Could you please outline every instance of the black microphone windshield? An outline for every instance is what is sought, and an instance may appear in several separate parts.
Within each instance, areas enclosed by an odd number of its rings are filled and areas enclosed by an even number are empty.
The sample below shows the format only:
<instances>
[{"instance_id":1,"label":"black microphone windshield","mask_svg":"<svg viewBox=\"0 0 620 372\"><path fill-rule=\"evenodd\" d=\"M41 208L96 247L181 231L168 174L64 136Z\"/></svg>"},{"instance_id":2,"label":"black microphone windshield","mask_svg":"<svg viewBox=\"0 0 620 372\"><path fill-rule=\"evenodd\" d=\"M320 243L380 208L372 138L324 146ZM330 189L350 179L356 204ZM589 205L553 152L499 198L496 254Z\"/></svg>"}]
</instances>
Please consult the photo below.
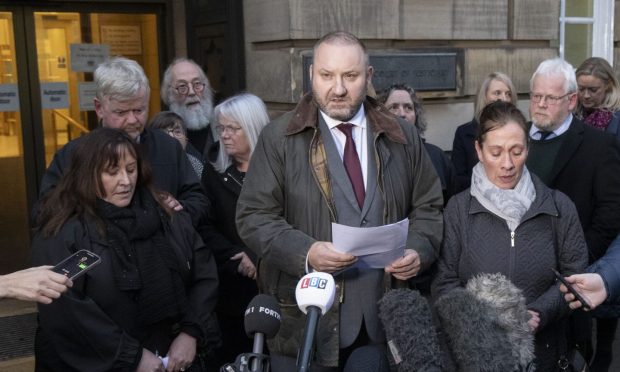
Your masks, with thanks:
<instances>
[{"instance_id":1,"label":"black microphone windshield","mask_svg":"<svg viewBox=\"0 0 620 372\"><path fill-rule=\"evenodd\" d=\"M247 308L245 313L244 322L245 330L248 336L251 337L256 333L260 333L264 334L266 338L272 338L278 333L281 322L281 313L279 304L274 297L263 294L259 294L252 299Z\"/></svg>"},{"instance_id":2,"label":"black microphone windshield","mask_svg":"<svg viewBox=\"0 0 620 372\"><path fill-rule=\"evenodd\" d=\"M398 366L398 371L443 371L443 360L436 332L432 322L431 312L427 300L416 291L405 289L397 289L387 292L379 302L379 316L384 326L389 348Z\"/></svg>"}]
</instances>

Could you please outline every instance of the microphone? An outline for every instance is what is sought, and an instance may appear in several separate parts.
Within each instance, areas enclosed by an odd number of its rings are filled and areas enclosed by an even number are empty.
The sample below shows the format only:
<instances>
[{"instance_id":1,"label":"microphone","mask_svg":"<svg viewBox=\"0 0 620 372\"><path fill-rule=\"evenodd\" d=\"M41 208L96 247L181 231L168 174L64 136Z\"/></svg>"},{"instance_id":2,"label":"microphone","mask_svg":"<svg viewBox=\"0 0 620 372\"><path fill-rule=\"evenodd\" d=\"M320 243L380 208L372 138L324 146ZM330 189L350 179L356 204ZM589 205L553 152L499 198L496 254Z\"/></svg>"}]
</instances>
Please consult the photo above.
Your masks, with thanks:
<instances>
[{"instance_id":1,"label":"microphone","mask_svg":"<svg viewBox=\"0 0 620 372\"><path fill-rule=\"evenodd\" d=\"M308 372L311 358L311 353L318 322L320 316L325 314L331 307L333 303L335 295L335 283L332 275L320 272L314 272L304 276L297 284L295 294L297 303L300 310L307 315L307 319L301 346L297 361L297 372Z\"/></svg>"},{"instance_id":2,"label":"microphone","mask_svg":"<svg viewBox=\"0 0 620 372\"><path fill-rule=\"evenodd\" d=\"M263 371L262 361L262 357L265 337L269 339L275 336L279 330L281 322L281 313L279 304L274 297L263 294L259 294L252 299L247 308L244 317L244 325L247 336L254 337L252 355L253 353L252 366L251 371ZM265 369L269 370L268 361Z\"/></svg>"},{"instance_id":3,"label":"microphone","mask_svg":"<svg viewBox=\"0 0 620 372\"><path fill-rule=\"evenodd\" d=\"M534 358L534 337L530 332L527 323L529 317L522 292L501 274L483 274L469 280L465 288L456 288L439 297L435 304L435 308L454 360L461 371L504 371L527 370Z\"/></svg>"},{"instance_id":4,"label":"microphone","mask_svg":"<svg viewBox=\"0 0 620 372\"><path fill-rule=\"evenodd\" d=\"M444 370L444 363L436 332L432 322L431 311L427 300L416 291L405 289L396 289L388 291L378 302L379 308L379 317L384 327L389 348L399 371L404 372L414 371L437 372Z\"/></svg>"}]
</instances>

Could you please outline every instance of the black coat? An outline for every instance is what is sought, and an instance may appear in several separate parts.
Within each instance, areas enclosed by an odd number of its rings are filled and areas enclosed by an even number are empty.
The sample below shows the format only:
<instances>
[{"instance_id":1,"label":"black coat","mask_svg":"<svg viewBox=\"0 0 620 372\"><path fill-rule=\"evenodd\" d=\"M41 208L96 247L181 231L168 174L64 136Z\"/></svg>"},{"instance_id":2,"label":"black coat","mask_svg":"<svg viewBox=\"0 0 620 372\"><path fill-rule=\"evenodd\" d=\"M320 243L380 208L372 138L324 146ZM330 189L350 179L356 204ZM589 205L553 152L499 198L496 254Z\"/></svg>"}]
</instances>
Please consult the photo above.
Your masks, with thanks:
<instances>
[{"instance_id":1,"label":"black coat","mask_svg":"<svg viewBox=\"0 0 620 372\"><path fill-rule=\"evenodd\" d=\"M140 146L144 151L144 159L148 161L152 169L154 185L160 190L168 192L179 201L190 215L195 226L203 219L208 208L208 201L202 191L199 180L179 142L162 131L145 128L140 137ZM71 141L57 151L41 182L39 197L43 197L56 186L62 176L70 167L71 154L81 140L81 137Z\"/></svg>"},{"instance_id":2,"label":"black coat","mask_svg":"<svg viewBox=\"0 0 620 372\"><path fill-rule=\"evenodd\" d=\"M39 305L39 327L36 338L36 350L37 366L43 370L65 371L134 371L142 356L142 349L155 340L173 341L174 333L169 324L161 324L157 326L145 326L140 323L138 304L134 292L120 290L117 286L113 274L111 248L107 240L98 233L95 224L91 222L83 223L74 218L65 223L58 234L46 239L40 233L35 236L32 246L33 262L35 266L56 264L77 250L88 249L101 257L101 263L75 281L73 287L50 305ZM202 341L218 343L211 338L217 334L217 326L213 317L217 295L217 273L211 253L197 236L187 216L180 212L170 220L169 225L187 240L187 244L180 249L190 264L187 273L174 273L186 278L185 282L188 305L180 323L181 329L188 327L199 329L198 344ZM157 350L164 355L168 350Z\"/></svg>"},{"instance_id":3,"label":"black coat","mask_svg":"<svg viewBox=\"0 0 620 372\"><path fill-rule=\"evenodd\" d=\"M209 223L201 226L200 231L204 241L212 250L215 256L220 280L220 294L217 305L218 320L222 329L222 348L218 351L219 365L234 361L237 355L248 352L252 349L252 343L245 333L244 326L244 313L251 299L258 294L257 281L237 273L240 260L230 260L236 253L245 252L256 266L256 255L243 244L237 232L235 220L235 214L237 202L243 182L242 174L234 169L235 165L230 166L225 173L218 173L210 162L206 162L202 183L211 206Z\"/></svg>"},{"instance_id":4,"label":"black coat","mask_svg":"<svg viewBox=\"0 0 620 372\"><path fill-rule=\"evenodd\" d=\"M563 194L549 189L536 176L532 176L537 195L511 238L511 232L506 222L486 209L466 190L454 196L449 202L444 214L445 223L444 238L436 275L432 287L433 297L437 298L457 287L464 287L468 280L480 273L501 273L524 292L528 309L540 313L540 323L536 338L536 355L539 371L551 371L558 358L558 348L562 339L560 319L570 312L560 292L551 268L555 268L566 276L585 271L587 259L586 245L573 203Z\"/></svg>"},{"instance_id":5,"label":"black coat","mask_svg":"<svg viewBox=\"0 0 620 372\"><path fill-rule=\"evenodd\" d=\"M444 201L444 206L446 205L451 196L455 194L455 188L457 183L454 168L449 158L442 149L435 145L428 143L423 139L425 148L431 160L441 182Z\"/></svg>"},{"instance_id":6,"label":"black coat","mask_svg":"<svg viewBox=\"0 0 620 372\"><path fill-rule=\"evenodd\" d=\"M601 257L620 231L620 146L617 140L612 136L587 126L579 120L574 118L567 132L566 137L559 151L552 169L549 187L563 192L573 201L577 209L584 232L590 255L589 259L590 263ZM527 160L528 165L538 160L531 156Z\"/></svg>"},{"instance_id":7,"label":"black coat","mask_svg":"<svg viewBox=\"0 0 620 372\"><path fill-rule=\"evenodd\" d=\"M461 125L457 128L453 142L453 148L451 158L456 173L457 185L455 193L457 193L470 187L473 167L478 163L478 159L474 144L478 126L476 119L472 119L472 121Z\"/></svg>"}]
</instances>

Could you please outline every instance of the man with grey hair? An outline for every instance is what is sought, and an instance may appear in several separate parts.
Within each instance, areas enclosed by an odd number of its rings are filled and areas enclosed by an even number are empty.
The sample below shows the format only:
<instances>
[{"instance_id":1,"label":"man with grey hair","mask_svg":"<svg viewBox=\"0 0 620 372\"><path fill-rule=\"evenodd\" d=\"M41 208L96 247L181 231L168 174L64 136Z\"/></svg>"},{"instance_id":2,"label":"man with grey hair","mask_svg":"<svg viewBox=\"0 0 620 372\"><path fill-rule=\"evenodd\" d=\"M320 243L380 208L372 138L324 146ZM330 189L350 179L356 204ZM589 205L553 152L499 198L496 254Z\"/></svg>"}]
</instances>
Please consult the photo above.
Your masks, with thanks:
<instances>
[{"instance_id":1,"label":"man with grey hair","mask_svg":"<svg viewBox=\"0 0 620 372\"><path fill-rule=\"evenodd\" d=\"M161 87L161 97L164 103L168 105L170 110L182 117L187 127L187 136L190 144L206 158L206 154L213 143L213 135L211 126L213 107L212 91L207 77L203 70L192 60L185 58L177 58L169 65L164 74Z\"/></svg>"},{"instance_id":2,"label":"man with grey hair","mask_svg":"<svg viewBox=\"0 0 620 372\"><path fill-rule=\"evenodd\" d=\"M155 188L170 193L165 203L174 210L185 209L191 216L195 226L202 220L208 208L208 201L202 191L199 180L179 143L162 131L145 128L148 117L148 110L150 91L149 82L140 65L134 61L119 56L108 60L98 66L94 74L94 78L96 86L95 111L102 126L122 130L137 141L144 150L152 168ZM42 180L40 192L40 197L45 196L58 182L69 166L71 153L81 138L77 138L67 144L56 153Z\"/></svg>"},{"instance_id":3,"label":"man with grey hair","mask_svg":"<svg viewBox=\"0 0 620 372\"><path fill-rule=\"evenodd\" d=\"M560 191L567 195L575 204L585 236L588 247L590 264L603 255L620 230L620 150L619 145L614 137L586 125L571 114L577 103L577 84L573 67L563 59L556 58L543 61L532 76L530 83L530 115L532 122L530 130L530 145L527 163L528 169L534 173L549 187ZM583 350L589 350L590 337L589 328L584 320L577 320L573 327L573 338L582 345ZM599 322L598 330L612 327L612 335L616 324L601 326L603 322ZM602 349L597 355L601 357L604 353Z\"/></svg>"},{"instance_id":4,"label":"man with grey hair","mask_svg":"<svg viewBox=\"0 0 620 372\"><path fill-rule=\"evenodd\" d=\"M237 226L240 237L259 257L257 278L261 291L276 296L282 305L282 324L275 340L269 344L273 371L295 371L295 359L302 340L305 318L296 306L295 289L298 281L309 270L336 274L337 299L331 310L323 316L318 328L314 370L337 370L345 365L349 355L363 347L372 347L385 357L385 336L378 314L377 302L387 288L399 281L405 282L428 268L437 257L442 234L442 204L441 185L416 129L408 123L392 115L385 107L365 94L373 73L364 44L353 35L345 32L333 32L321 38L314 46L314 60L309 72L313 91L303 96L295 109L266 126L260 134L237 205ZM332 242L332 222L355 227L374 227L409 219L404 255L382 268L352 267L357 257L339 250Z\"/></svg>"}]
</instances>

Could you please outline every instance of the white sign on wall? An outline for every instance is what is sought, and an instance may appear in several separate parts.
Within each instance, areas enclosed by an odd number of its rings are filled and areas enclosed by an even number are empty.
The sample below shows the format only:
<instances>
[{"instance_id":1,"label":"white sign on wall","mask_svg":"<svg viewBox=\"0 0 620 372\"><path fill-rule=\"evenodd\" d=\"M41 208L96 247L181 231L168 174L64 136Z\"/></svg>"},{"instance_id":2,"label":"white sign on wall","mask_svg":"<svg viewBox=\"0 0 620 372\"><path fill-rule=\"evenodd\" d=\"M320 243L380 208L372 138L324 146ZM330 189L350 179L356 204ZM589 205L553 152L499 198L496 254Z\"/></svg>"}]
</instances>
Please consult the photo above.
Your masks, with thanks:
<instances>
[{"instance_id":1,"label":"white sign on wall","mask_svg":"<svg viewBox=\"0 0 620 372\"><path fill-rule=\"evenodd\" d=\"M43 109L69 108L69 92L68 83L64 82L54 82L50 83L41 83L41 101Z\"/></svg>"},{"instance_id":2,"label":"white sign on wall","mask_svg":"<svg viewBox=\"0 0 620 372\"><path fill-rule=\"evenodd\" d=\"M71 64L71 70L77 72L93 72L99 64L105 61L109 55L109 45L103 44L70 44Z\"/></svg>"},{"instance_id":3,"label":"white sign on wall","mask_svg":"<svg viewBox=\"0 0 620 372\"><path fill-rule=\"evenodd\" d=\"M17 84L0 84L0 112L15 112L19 111L19 100L18 89Z\"/></svg>"},{"instance_id":4,"label":"white sign on wall","mask_svg":"<svg viewBox=\"0 0 620 372\"><path fill-rule=\"evenodd\" d=\"M93 82L83 82L78 84L79 100L79 107L80 111L94 111L95 109L94 103L94 99L96 95L96 84Z\"/></svg>"}]
</instances>

